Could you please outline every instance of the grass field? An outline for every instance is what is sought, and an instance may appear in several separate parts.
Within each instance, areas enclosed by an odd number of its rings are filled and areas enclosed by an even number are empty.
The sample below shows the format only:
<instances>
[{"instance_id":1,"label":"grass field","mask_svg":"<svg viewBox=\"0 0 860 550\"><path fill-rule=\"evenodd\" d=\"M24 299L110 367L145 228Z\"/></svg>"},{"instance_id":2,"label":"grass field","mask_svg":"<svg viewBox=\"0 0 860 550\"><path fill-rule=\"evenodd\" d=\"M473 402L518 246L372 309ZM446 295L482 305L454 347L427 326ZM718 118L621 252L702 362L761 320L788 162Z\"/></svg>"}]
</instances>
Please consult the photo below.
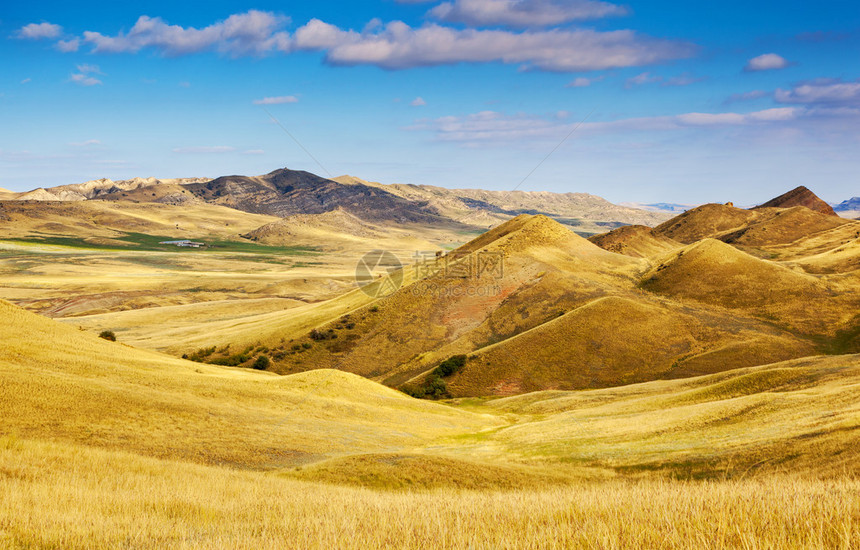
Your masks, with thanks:
<instances>
[{"instance_id":1,"label":"grass field","mask_svg":"<svg viewBox=\"0 0 860 550\"><path fill-rule=\"evenodd\" d=\"M783 550L832 548L849 550L860 544L860 481L849 479L827 481L786 476L729 481L689 482L663 480L580 482L564 486L496 491L445 489L415 492L389 491L297 481L269 474L189 464L87 448L4 438L0 443L0 547L5 548L283 548L483 548L683 549L764 548Z\"/></svg>"}]
</instances>

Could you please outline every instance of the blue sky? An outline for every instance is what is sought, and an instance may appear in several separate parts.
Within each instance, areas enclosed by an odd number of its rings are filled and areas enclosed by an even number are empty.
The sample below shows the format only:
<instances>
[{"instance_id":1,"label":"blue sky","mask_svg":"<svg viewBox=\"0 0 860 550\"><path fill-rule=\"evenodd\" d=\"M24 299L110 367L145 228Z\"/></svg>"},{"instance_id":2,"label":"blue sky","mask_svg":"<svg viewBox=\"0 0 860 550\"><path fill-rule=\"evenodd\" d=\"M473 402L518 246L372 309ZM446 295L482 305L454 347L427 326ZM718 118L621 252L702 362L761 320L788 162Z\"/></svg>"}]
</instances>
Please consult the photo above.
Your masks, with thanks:
<instances>
[{"instance_id":1,"label":"blue sky","mask_svg":"<svg viewBox=\"0 0 860 550\"><path fill-rule=\"evenodd\" d=\"M145 6L115 2L43 3L12 2L0 7L0 126L0 187L18 191L101 178L218 176L228 174L261 174L283 166L331 176L347 173L375 181L469 187L594 193L615 201L700 203L709 201L757 203L803 183L831 202L860 194L860 7L854 1L700 2L567 0L370 0L363 2L149 2ZM268 115L272 114L303 148Z\"/></svg>"}]
</instances>

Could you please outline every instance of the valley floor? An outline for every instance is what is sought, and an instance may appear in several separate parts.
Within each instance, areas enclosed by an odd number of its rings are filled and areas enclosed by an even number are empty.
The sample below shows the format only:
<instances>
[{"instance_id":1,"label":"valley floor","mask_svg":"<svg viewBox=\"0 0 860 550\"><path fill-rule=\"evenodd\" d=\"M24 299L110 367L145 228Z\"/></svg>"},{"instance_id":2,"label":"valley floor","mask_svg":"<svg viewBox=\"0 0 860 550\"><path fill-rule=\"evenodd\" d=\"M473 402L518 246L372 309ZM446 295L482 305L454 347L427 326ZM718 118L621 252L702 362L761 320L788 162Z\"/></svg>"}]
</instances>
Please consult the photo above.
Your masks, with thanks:
<instances>
[{"instance_id":1,"label":"valley floor","mask_svg":"<svg viewBox=\"0 0 860 550\"><path fill-rule=\"evenodd\" d=\"M73 446L6 439L0 440L0 548L226 548L245 549L288 548L500 548L699 549L746 548L797 549L856 548L860 541L860 481L855 479L821 480L784 476L723 481L691 482L661 480L580 482L564 486L500 491L475 491L448 489L413 492L379 490L296 481L271 473L250 472L175 462Z\"/></svg>"}]
</instances>

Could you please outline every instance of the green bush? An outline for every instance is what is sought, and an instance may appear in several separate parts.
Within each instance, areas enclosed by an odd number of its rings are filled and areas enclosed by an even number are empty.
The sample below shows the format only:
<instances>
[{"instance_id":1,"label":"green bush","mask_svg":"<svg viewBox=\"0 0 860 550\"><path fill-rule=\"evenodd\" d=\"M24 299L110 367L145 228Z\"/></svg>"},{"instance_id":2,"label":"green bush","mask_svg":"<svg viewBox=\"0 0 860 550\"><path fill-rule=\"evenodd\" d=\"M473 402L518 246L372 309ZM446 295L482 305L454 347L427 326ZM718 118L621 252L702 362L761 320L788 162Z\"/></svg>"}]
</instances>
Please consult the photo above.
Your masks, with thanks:
<instances>
[{"instance_id":1,"label":"green bush","mask_svg":"<svg viewBox=\"0 0 860 550\"><path fill-rule=\"evenodd\" d=\"M448 377L458 372L463 369L467 360L467 355L454 355L439 364L432 372L432 374L438 377Z\"/></svg>"},{"instance_id":2,"label":"green bush","mask_svg":"<svg viewBox=\"0 0 860 550\"><path fill-rule=\"evenodd\" d=\"M194 352L190 354L186 354L182 356L185 360L186 359L197 362L204 362L204 360L215 352L215 346L208 348L203 348Z\"/></svg>"},{"instance_id":3,"label":"green bush","mask_svg":"<svg viewBox=\"0 0 860 550\"><path fill-rule=\"evenodd\" d=\"M105 330L105 331L100 332L99 337L106 340L114 342L116 341L116 336L114 332L109 330Z\"/></svg>"},{"instance_id":4,"label":"green bush","mask_svg":"<svg viewBox=\"0 0 860 550\"><path fill-rule=\"evenodd\" d=\"M257 370L266 370L270 365L270 358L264 355L259 355L252 365L252 369L253 368Z\"/></svg>"}]
</instances>

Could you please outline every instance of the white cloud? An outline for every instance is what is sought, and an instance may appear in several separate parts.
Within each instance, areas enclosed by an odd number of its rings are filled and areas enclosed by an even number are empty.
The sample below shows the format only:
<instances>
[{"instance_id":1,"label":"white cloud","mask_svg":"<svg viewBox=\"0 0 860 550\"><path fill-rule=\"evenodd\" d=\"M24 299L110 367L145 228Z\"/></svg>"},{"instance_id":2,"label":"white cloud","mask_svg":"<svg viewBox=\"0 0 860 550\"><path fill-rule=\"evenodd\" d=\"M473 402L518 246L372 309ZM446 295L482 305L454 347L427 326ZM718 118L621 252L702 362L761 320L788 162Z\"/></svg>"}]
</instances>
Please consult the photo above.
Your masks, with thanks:
<instances>
[{"instance_id":1,"label":"white cloud","mask_svg":"<svg viewBox=\"0 0 860 550\"><path fill-rule=\"evenodd\" d=\"M606 77L601 76L593 78L582 77L578 77L566 85L565 87L571 87L575 88L582 87L586 87L590 86L594 83L601 81Z\"/></svg>"},{"instance_id":2,"label":"white cloud","mask_svg":"<svg viewBox=\"0 0 860 550\"><path fill-rule=\"evenodd\" d=\"M69 145L76 147L85 147L92 146L101 145L101 141L97 139L91 139L86 141L78 142L71 142Z\"/></svg>"},{"instance_id":3,"label":"white cloud","mask_svg":"<svg viewBox=\"0 0 860 550\"><path fill-rule=\"evenodd\" d=\"M258 105L270 105L283 104L296 103L300 100L296 96L292 95L287 96L267 97L253 101L253 104Z\"/></svg>"},{"instance_id":4,"label":"white cloud","mask_svg":"<svg viewBox=\"0 0 860 550\"><path fill-rule=\"evenodd\" d=\"M445 2L430 10L429 15L441 20L475 26L500 25L518 28L553 26L572 21L624 15L628 12L626 8L606 2L594 0L455 0L451 2Z\"/></svg>"},{"instance_id":5,"label":"white cloud","mask_svg":"<svg viewBox=\"0 0 860 550\"><path fill-rule=\"evenodd\" d=\"M79 73L74 73L70 75L70 81L83 86L93 86L102 84L102 81L92 76L92 74L97 74L102 75L102 74L98 66L87 64L80 64L76 67Z\"/></svg>"},{"instance_id":6,"label":"white cloud","mask_svg":"<svg viewBox=\"0 0 860 550\"><path fill-rule=\"evenodd\" d=\"M62 27L59 25L44 22L39 24L33 23L24 26L16 32L16 37L22 39L31 39L35 40L44 39L50 39L58 37L62 32Z\"/></svg>"},{"instance_id":7,"label":"white cloud","mask_svg":"<svg viewBox=\"0 0 860 550\"><path fill-rule=\"evenodd\" d=\"M180 147L172 149L173 153L188 154L203 154L226 153L236 151L235 147L229 146L193 146L189 147Z\"/></svg>"},{"instance_id":8,"label":"white cloud","mask_svg":"<svg viewBox=\"0 0 860 550\"><path fill-rule=\"evenodd\" d=\"M678 115L621 119L612 121L583 123L566 121L567 117L559 117L558 113L546 116L523 114L509 115L493 111L485 111L460 117L450 116L420 121L406 129L430 131L434 132L438 140L474 144L479 143L545 139L554 140L562 138L575 128L581 133L588 134L598 133L681 130L695 128L745 126L785 122L800 118L806 114L803 109L789 107L769 109L747 113L684 113Z\"/></svg>"},{"instance_id":9,"label":"white cloud","mask_svg":"<svg viewBox=\"0 0 860 550\"><path fill-rule=\"evenodd\" d=\"M750 59L744 69L746 71L751 72L782 69L786 67L790 64L786 59L775 53L768 53Z\"/></svg>"},{"instance_id":10,"label":"white cloud","mask_svg":"<svg viewBox=\"0 0 860 550\"><path fill-rule=\"evenodd\" d=\"M80 40L76 38L75 39L65 40L60 40L55 44L55 48L59 51L63 53L70 53L78 51L80 44Z\"/></svg>"},{"instance_id":11,"label":"white cloud","mask_svg":"<svg viewBox=\"0 0 860 550\"><path fill-rule=\"evenodd\" d=\"M265 154L265 151L261 149L253 149L251 150L246 150L242 152L242 154L247 155L260 155Z\"/></svg>"},{"instance_id":12,"label":"white cloud","mask_svg":"<svg viewBox=\"0 0 860 550\"><path fill-rule=\"evenodd\" d=\"M97 74L103 74L100 69L97 65L84 64L80 64L76 66L76 67L79 72L86 74L92 73Z\"/></svg>"},{"instance_id":13,"label":"white cloud","mask_svg":"<svg viewBox=\"0 0 860 550\"><path fill-rule=\"evenodd\" d=\"M416 107L421 106L425 106L426 102L423 98L419 96L410 102L410 105Z\"/></svg>"},{"instance_id":14,"label":"white cloud","mask_svg":"<svg viewBox=\"0 0 860 550\"><path fill-rule=\"evenodd\" d=\"M288 18L268 12L251 10L245 13L231 15L226 19L200 29L168 24L158 17L141 16L128 32L111 36L89 31L84 32L84 41L93 46L93 53L107 53L136 52L146 48L153 48L165 55L176 56L211 50L235 56L246 55L260 55L273 51L290 51L290 36L284 31L279 30L288 22Z\"/></svg>"},{"instance_id":15,"label":"white cloud","mask_svg":"<svg viewBox=\"0 0 860 550\"><path fill-rule=\"evenodd\" d=\"M691 44L640 36L629 30L602 32L584 29L513 32L500 30L457 29L431 24L416 29L398 21L390 22L382 29L369 33L346 31L315 19L296 31L294 41L296 49L326 50L326 62L335 65L374 65L387 69L401 69L468 62L481 63L498 62L551 71L582 71L642 65L691 56L695 48Z\"/></svg>"},{"instance_id":16,"label":"white cloud","mask_svg":"<svg viewBox=\"0 0 860 550\"><path fill-rule=\"evenodd\" d=\"M775 100L780 103L817 105L822 106L860 106L860 81L848 82L829 80L823 80L814 82L800 84L789 90L779 89L774 93Z\"/></svg>"},{"instance_id":17,"label":"white cloud","mask_svg":"<svg viewBox=\"0 0 860 550\"><path fill-rule=\"evenodd\" d=\"M32 79L30 78L26 78L22 80L21 79L20 84L26 84L32 81Z\"/></svg>"},{"instance_id":18,"label":"white cloud","mask_svg":"<svg viewBox=\"0 0 860 550\"><path fill-rule=\"evenodd\" d=\"M630 88L650 83L658 82L662 80L662 76L653 75L648 72L644 72L640 74L630 78L626 80L625 85L626 88Z\"/></svg>"},{"instance_id":19,"label":"white cloud","mask_svg":"<svg viewBox=\"0 0 860 550\"><path fill-rule=\"evenodd\" d=\"M83 74L78 73L70 75L70 81L78 84L84 86L91 86L104 84L100 79Z\"/></svg>"}]
</instances>

